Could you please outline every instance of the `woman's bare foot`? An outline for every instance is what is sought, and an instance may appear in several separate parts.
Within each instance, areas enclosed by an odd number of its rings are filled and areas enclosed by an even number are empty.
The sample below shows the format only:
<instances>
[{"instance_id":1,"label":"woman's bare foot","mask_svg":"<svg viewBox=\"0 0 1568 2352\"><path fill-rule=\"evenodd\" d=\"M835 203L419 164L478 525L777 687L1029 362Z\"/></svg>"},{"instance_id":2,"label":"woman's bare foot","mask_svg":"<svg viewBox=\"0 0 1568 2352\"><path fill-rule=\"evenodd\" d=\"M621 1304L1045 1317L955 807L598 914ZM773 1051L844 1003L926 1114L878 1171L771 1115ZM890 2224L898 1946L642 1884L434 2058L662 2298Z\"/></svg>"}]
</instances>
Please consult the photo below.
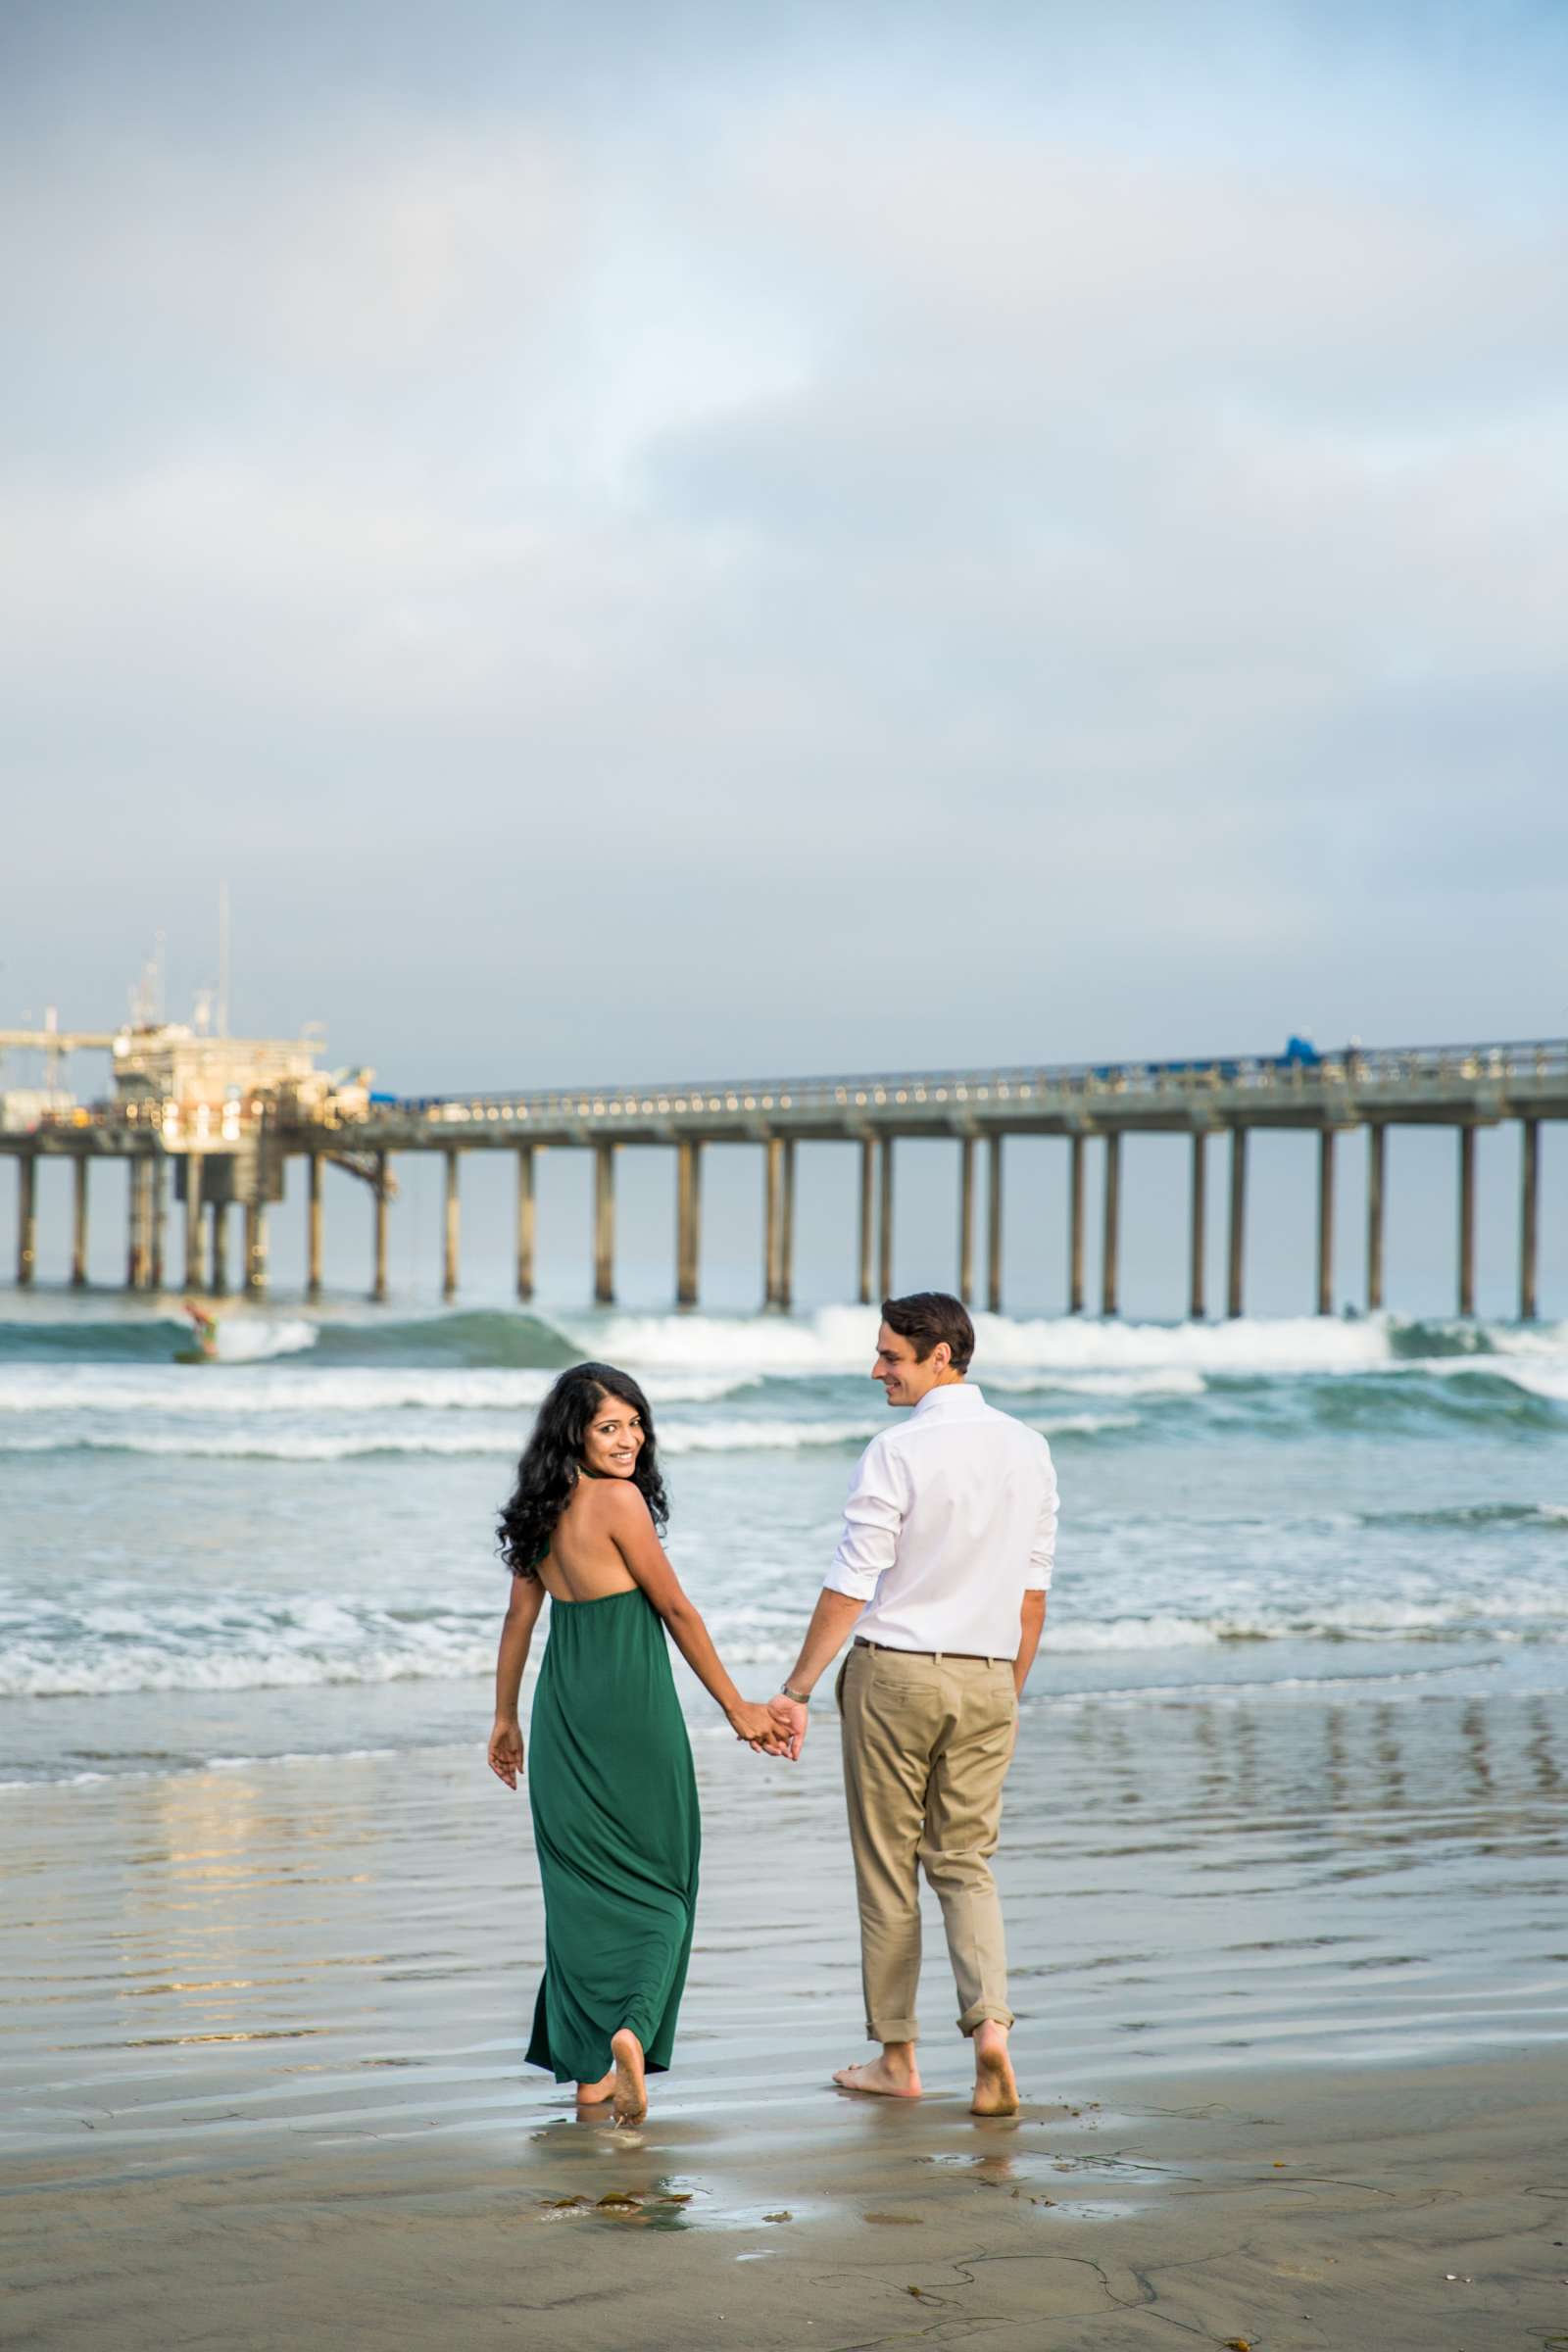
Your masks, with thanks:
<instances>
[{"instance_id":1,"label":"woman's bare foot","mask_svg":"<svg viewBox=\"0 0 1568 2352\"><path fill-rule=\"evenodd\" d=\"M614 2061L612 2097L614 2121L622 2125L638 2125L646 2118L647 2105L643 2047L630 2029L621 2029L612 2036L611 2046Z\"/></svg>"},{"instance_id":2,"label":"woman's bare foot","mask_svg":"<svg viewBox=\"0 0 1568 2352\"><path fill-rule=\"evenodd\" d=\"M597 2082L579 2082L576 2085L576 2100L579 2105L585 2106L602 2104L612 2096L615 2083L615 2069L612 2069Z\"/></svg>"},{"instance_id":3,"label":"woman's bare foot","mask_svg":"<svg viewBox=\"0 0 1568 2352\"><path fill-rule=\"evenodd\" d=\"M977 2027L973 2037L976 2074L971 2113L984 2116L1011 2115L1017 2112L1019 2102L1017 2085L1008 2051L1006 2030L995 2021L986 2020Z\"/></svg>"},{"instance_id":4,"label":"woman's bare foot","mask_svg":"<svg viewBox=\"0 0 1568 2352\"><path fill-rule=\"evenodd\" d=\"M921 2085L912 2043L884 2045L881 2055L874 2060L835 2071L833 2080L839 2086L850 2090L893 2097L916 2097L921 2095Z\"/></svg>"}]
</instances>

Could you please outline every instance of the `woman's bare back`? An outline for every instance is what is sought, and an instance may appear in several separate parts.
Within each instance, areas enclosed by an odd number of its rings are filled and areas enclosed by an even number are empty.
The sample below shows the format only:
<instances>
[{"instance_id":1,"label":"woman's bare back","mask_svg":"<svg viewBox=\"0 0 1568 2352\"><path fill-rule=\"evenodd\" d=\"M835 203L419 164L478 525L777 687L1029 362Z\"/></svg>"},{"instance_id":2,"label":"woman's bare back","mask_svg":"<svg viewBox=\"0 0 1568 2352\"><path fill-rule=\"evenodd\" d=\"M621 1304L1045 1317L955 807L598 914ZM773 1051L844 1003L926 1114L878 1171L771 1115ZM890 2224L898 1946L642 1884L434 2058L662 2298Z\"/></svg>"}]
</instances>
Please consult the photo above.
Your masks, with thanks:
<instances>
[{"instance_id":1,"label":"woman's bare back","mask_svg":"<svg viewBox=\"0 0 1568 2352\"><path fill-rule=\"evenodd\" d=\"M621 1481L581 1478L558 1520L549 1551L536 1571L551 1599L569 1603L592 1600L632 1589L637 1580L630 1574L621 1553L608 1530L605 1503L606 1490L618 1486Z\"/></svg>"}]
</instances>

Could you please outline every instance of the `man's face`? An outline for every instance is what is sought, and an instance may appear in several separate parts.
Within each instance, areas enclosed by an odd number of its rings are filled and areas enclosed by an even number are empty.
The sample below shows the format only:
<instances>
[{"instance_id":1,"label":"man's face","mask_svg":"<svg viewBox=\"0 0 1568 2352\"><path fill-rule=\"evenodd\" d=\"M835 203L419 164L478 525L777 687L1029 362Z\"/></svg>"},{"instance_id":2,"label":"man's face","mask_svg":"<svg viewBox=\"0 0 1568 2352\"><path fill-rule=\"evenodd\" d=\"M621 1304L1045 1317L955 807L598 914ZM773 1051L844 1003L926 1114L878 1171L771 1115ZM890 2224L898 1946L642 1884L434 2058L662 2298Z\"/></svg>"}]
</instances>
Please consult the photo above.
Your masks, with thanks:
<instances>
[{"instance_id":1,"label":"man's face","mask_svg":"<svg viewBox=\"0 0 1568 2352\"><path fill-rule=\"evenodd\" d=\"M871 1376L883 1385L889 1406L908 1407L919 1403L947 1370L951 1362L951 1351L946 1342L939 1342L923 1361L917 1359L912 1342L895 1332L884 1322L879 1327L876 1356Z\"/></svg>"}]
</instances>

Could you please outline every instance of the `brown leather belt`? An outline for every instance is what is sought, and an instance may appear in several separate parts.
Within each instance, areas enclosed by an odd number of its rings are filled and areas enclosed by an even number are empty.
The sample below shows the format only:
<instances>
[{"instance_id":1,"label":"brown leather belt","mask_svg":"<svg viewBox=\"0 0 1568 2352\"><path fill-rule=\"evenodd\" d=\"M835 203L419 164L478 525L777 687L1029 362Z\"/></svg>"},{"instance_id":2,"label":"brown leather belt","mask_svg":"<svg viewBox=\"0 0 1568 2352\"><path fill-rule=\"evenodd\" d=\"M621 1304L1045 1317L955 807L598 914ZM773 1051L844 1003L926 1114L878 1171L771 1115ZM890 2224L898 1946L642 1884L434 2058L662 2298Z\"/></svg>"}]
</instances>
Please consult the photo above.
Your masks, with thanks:
<instances>
[{"instance_id":1,"label":"brown leather belt","mask_svg":"<svg viewBox=\"0 0 1568 2352\"><path fill-rule=\"evenodd\" d=\"M933 1652L906 1649L870 1641L862 1637L854 1637L854 1646L905 1656L931 1659L953 1658L993 1664L1002 1661L993 1653Z\"/></svg>"}]
</instances>

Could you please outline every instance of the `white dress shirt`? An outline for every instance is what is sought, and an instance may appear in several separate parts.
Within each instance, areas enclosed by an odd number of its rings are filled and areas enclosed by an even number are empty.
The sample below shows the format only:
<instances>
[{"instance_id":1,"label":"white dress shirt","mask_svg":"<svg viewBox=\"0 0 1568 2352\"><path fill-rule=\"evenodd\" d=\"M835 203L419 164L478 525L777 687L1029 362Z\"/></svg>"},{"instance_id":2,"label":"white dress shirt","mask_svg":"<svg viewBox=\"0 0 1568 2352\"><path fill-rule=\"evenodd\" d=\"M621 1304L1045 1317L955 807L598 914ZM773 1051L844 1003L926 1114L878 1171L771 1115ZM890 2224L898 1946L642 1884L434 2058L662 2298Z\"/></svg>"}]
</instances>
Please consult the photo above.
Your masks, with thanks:
<instances>
[{"instance_id":1,"label":"white dress shirt","mask_svg":"<svg viewBox=\"0 0 1568 2352\"><path fill-rule=\"evenodd\" d=\"M1015 1658L1021 1641L1020 1612L1025 1591L1045 1592L1051 1583L1057 1512L1055 1476L1046 1439L987 1404L979 1390L963 1382L934 1387L906 1416L871 1442L859 1463L848 1497L844 1532L825 1585L866 1604L854 1633L891 1648Z\"/></svg>"}]
</instances>

